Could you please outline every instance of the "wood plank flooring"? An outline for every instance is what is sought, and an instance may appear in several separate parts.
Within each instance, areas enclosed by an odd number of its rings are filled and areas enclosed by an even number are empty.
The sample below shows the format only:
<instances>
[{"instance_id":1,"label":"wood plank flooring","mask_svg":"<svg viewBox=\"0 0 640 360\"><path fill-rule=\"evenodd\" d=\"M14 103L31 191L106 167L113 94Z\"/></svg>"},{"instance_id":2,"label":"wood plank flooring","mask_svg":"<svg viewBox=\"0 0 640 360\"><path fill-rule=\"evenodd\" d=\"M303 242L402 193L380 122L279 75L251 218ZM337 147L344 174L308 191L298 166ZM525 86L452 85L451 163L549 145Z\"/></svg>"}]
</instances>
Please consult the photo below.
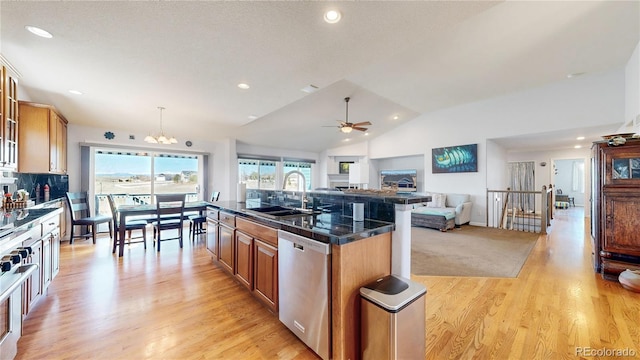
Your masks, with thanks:
<instances>
[{"instance_id":1,"label":"wood plank flooring","mask_svg":"<svg viewBox=\"0 0 640 360\"><path fill-rule=\"evenodd\" d=\"M23 324L23 336L18 345L18 359L318 359L315 355L240 285L212 262L204 247L204 238L195 244L185 240L185 248L179 251L178 241L165 242L160 254L151 248L144 250L141 243L125 248L125 256L120 259L110 253L110 239L103 234L95 246L89 241L62 244L60 274ZM588 348L592 351L627 349L640 359L640 294L624 290L618 283L606 281L591 270L589 236L581 207L557 212L550 234L541 237L517 278L411 277L428 288L426 297L427 359L575 359L577 348Z\"/></svg>"}]
</instances>

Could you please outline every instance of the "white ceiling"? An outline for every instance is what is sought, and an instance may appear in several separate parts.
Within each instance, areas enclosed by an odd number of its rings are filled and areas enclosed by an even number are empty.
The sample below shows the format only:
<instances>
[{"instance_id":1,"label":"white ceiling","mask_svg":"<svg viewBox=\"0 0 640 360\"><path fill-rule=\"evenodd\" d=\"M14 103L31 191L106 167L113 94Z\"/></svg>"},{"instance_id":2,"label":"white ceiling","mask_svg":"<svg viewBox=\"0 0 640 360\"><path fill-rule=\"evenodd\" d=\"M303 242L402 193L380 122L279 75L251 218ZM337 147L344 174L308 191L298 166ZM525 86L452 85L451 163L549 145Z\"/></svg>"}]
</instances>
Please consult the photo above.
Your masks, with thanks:
<instances>
[{"instance_id":1,"label":"white ceiling","mask_svg":"<svg viewBox=\"0 0 640 360\"><path fill-rule=\"evenodd\" d=\"M483 1L343 2L306 1L302 2L54 2L0 1L0 52L18 71L23 98L56 106L70 122L142 133L159 132L159 105L166 108L163 114L164 131L182 141L233 137L242 142L281 148L319 151L341 145L347 136L332 127L345 117L344 97L350 96L349 117L351 122L371 121L369 139L424 113L566 79L567 73L589 73L624 67L640 38L640 2L544 1L487 2ZM333 26L322 21L323 12L330 8L340 9L343 19ZM37 38L25 30L24 25L38 26L54 34L52 39ZM533 142L541 147L552 136L544 133ZM300 90L313 83L320 90L310 95ZM351 133L351 142L363 141L369 137ZM510 147L523 146L524 141L502 141ZM244 81L252 87L241 91L236 85ZM591 129L596 137L610 128ZM82 96L69 94L70 88L84 92Z\"/></svg>"}]
</instances>

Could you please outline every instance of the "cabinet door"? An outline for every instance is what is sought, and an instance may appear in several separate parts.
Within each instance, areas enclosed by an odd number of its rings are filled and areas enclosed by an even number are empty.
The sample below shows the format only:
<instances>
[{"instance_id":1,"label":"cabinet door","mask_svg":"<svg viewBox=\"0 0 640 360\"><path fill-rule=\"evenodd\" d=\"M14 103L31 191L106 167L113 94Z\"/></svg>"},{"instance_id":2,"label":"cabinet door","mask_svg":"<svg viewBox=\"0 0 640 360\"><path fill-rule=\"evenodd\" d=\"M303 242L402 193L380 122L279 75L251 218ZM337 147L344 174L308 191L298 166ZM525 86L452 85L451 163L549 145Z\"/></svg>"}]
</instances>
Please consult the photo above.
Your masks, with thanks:
<instances>
[{"instance_id":1,"label":"cabinet door","mask_svg":"<svg viewBox=\"0 0 640 360\"><path fill-rule=\"evenodd\" d=\"M604 236L602 246L603 251L623 254L627 255L640 256L640 230L640 196L634 196L630 193L618 193L612 194L605 191L603 197L605 210L602 222L602 227L604 231Z\"/></svg>"},{"instance_id":2,"label":"cabinet door","mask_svg":"<svg viewBox=\"0 0 640 360\"><path fill-rule=\"evenodd\" d=\"M27 258L25 262L27 264L38 264L38 269L32 273L30 277L26 280L23 288L24 292L23 307L23 315L27 315L42 294L42 241L37 241L29 245L32 249L32 253Z\"/></svg>"},{"instance_id":3,"label":"cabinet door","mask_svg":"<svg viewBox=\"0 0 640 360\"><path fill-rule=\"evenodd\" d=\"M18 167L18 172L29 173L47 173L50 168L50 158L49 153L50 149L49 142L49 115L50 109L38 106L20 101L19 106L20 117L19 126L19 149L20 157Z\"/></svg>"},{"instance_id":4,"label":"cabinet door","mask_svg":"<svg viewBox=\"0 0 640 360\"><path fill-rule=\"evenodd\" d=\"M60 173L65 174L67 173L67 125L62 118L59 118L59 121L57 129L57 148L58 150L57 155L58 169Z\"/></svg>"},{"instance_id":5,"label":"cabinet door","mask_svg":"<svg viewBox=\"0 0 640 360\"><path fill-rule=\"evenodd\" d=\"M60 237L57 231L52 234L51 243L51 281L55 278L59 272L60 260Z\"/></svg>"},{"instance_id":6,"label":"cabinet door","mask_svg":"<svg viewBox=\"0 0 640 360\"><path fill-rule=\"evenodd\" d=\"M227 227L223 225L218 225L219 253L218 257L221 265L228 271L233 274L234 272L234 235L235 229Z\"/></svg>"},{"instance_id":7,"label":"cabinet door","mask_svg":"<svg viewBox=\"0 0 640 360\"><path fill-rule=\"evenodd\" d=\"M51 264L52 254L52 238L49 234L42 239L42 289L43 293L45 292L51 282L52 278L52 268Z\"/></svg>"},{"instance_id":8,"label":"cabinet door","mask_svg":"<svg viewBox=\"0 0 640 360\"><path fill-rule=\"evenodd\" d=\"M235 258L236 271L235 275L241 283L251 290L253 286L253 258L252 254L253 238L239 231L236 231L235 240L236 260Z\"/></svg>"},{"instance_id":9,"label":"cabinet door","mask_svg":"<svg viewBox=\"0 0 640 360\"><path fill-rule=\"evenodd\" d=\"M255 259L254 264L254 295L261 300L274 312L278 312L278 252L276 248L255 238L254 243L254 253Z\"/></svg>"},{"instance_id":10,"label":"cabinet door","mask_svg":"<svg viewBox=\"0 0 640 360\"><path fill-rule=\"evenodd\" d=\"M3 145L4 149L2 159L2 167L6 169L11 169L15 170L17 168L18 138L18 111L17 88L17 83L15 79L5 74L6 80L4 92L5 97L4 120L4 124Z\"/></svg>"},{"instance_id":11,"label":"cabinet door","mask_svg":"<svg viewBox=\"0 0 640 360\"><path fill-rule=\"evenodd\" d=\"M50 166L49 171L52 172L59 172L58 155L58 130L58 125L60 121L57 115L54 111L50 111L49 120L49 148L50 146L49 155Z\"/></svg>"},{"instance_id":12,"label":"cabinet door","mask_svg":"<svg viewBox=\"0 0 640 360\"><path fill-rule=\"evenodd\" d=\"M218 243L218 222L208 218L207 220L206 233L207 231L206 244L206 248L212 255L213 260L217 261L219 252Z\"/></svg>"},{"instance_id":13,"label":"cabinet door","mask_svg":"<svg viewBox=\"0 0 640 360\"><path fill-rule=\"evenodd\" d=\"M637 147L627 146L621 146L623 147L603 148L604 174L604 187L611 186L634 187L640 185L640 154Z\"/></svg>"}]
</instances>

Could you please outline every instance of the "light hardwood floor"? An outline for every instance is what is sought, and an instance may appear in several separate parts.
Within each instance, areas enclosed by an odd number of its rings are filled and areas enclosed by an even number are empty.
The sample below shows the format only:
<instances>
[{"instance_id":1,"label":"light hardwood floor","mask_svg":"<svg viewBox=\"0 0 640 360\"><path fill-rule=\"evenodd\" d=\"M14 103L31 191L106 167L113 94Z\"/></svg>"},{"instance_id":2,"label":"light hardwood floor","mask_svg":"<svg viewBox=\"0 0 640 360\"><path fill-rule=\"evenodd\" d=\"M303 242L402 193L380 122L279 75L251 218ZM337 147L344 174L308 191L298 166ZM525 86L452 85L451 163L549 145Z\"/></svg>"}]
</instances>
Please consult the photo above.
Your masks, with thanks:
<instances>
[{"instance_id":1,"label":"light hardwood floor","mask_svg":"<svg viewBox=\"0 0 640 360\"><path fill-rule=\"evenodd\" d=\"M61 271L45 296L25 321L17 359L316 359L315 355L240 285L211 262L202 242L193 245L186 240L184 250L179 250L177 241L164 243L160 254L150 248L145 251L140 244L130 246L120 259L111 254L109 240L104 234L96 245L83 241L62 244ZM549 235L540 238L517 278L411 277L427 287L426 303L427 359L575 359L577 348L591 348L585 351L629 350L640 356L640 294L624 290L618 283L605 281L591 270L589 236L581 207L557 213Z\"/></svg>"}]
</instances>

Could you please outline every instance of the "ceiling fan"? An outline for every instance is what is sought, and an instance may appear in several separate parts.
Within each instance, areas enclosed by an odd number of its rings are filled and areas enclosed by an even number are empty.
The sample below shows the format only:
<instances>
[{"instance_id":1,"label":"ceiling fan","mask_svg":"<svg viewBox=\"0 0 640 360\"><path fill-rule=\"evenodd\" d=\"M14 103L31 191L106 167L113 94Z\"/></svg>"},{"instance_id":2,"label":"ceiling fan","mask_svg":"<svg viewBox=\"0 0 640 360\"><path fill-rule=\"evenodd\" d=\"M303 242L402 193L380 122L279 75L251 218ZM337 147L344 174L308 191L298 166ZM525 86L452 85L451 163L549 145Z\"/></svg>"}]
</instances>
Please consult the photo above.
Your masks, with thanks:
<instances>
[{"instance_id":1,"label":"ceiling fan","mask_svg":"<svg viewBox=\"0 0 640 360\"><path fill-rule=\"evenodd\" d=\"M348 104L351 97L345 97L346 109L346 116L344 121L336 120L341 123L338 127L342 133L349 133L355 130L363 131L367 131L367 128L363 127L365 125L372 125L372 123L368 121L364 122L354 123L349 122L348 115Z\"/></svg>"}]
</instances>

